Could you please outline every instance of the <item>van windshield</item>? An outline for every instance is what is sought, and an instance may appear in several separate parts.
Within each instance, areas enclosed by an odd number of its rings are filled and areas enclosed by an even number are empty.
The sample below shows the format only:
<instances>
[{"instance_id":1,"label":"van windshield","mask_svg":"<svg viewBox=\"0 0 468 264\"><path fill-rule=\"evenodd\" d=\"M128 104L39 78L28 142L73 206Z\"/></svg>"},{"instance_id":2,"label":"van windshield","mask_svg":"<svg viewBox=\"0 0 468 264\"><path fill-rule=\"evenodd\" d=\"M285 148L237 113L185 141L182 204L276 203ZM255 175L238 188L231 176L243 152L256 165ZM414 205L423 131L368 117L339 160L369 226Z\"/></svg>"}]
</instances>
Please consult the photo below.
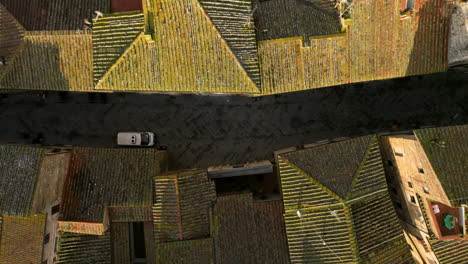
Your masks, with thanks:
<instances>
[{"instance_id":1,"label":"van windshield","mask_svg":"<svg viewBox=\"0 0 468 264\"><path fill-rule=\"evenodd\" d=\"M141 145L149 145L150 137L148 133L142 133L141 136Z\"/></svg>"}]
</instances>

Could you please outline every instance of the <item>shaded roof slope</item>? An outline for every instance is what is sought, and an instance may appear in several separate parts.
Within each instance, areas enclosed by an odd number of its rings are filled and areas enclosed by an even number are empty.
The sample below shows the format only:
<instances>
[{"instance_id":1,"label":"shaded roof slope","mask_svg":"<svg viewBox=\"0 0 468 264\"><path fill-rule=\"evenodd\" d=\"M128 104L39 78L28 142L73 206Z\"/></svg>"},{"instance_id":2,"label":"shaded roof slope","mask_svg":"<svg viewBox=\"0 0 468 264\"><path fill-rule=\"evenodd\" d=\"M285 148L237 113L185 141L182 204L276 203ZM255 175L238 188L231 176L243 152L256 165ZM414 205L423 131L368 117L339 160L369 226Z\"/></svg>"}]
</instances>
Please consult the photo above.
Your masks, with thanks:
<instances>
[{"instance_id":1,"label":"shaded roof slope","mask_svg":"<svg viewBox=\"0 0 468 264\"><path fill-rule=\"evenodd\" d=\"M93 90L92 73L92 44L91 35L85 32L67 31L26 31L24 38L24 43L22 47L0 81L0 88L7 89L34 90L82 91L88 91Z\"/></svg>"},{"instance_id":2,"label":"shaded roof slope","mask_svg":"<svg viewBox=\"0 0 468 264\"><path fill-rule=\"evenodd\" d=\"M330 0L272 0L264 1L254 0L256 9L255 15L256 25L258 32L258 40L267 40L294 37L302 36L305 41L308 41L309 37L313 36L337 34L341 33L341 24L338 10L335 6L335 2Z\"/></svg>"},{"instance_id":3,"label":"shaded roof slope","mask_svg":"<svg viewBox=\"0 0 468 264\"><path fill-rule=\"evenodd\" d=\"M288 153L280 155L308 175L344 199L347 194L351 189L351 185L358 169L365 156L372 138L371 135L350 140L329 144Z\"/></svg>"},{"instance_id":4,"label":"shaded roof slope","mask_svg":"<svg viewBox=\"0 0 468 264\"><path fill-rule=\"evenodd\" d=\"M72 153L69 170L64 187L62 221L103 222L104 210L106 206L151 206L153 198L152 183L153 177L161 173L164 167L163 162L165 156L164 152L153 149L82 148L74 148Z\"/></svg>"},{"instance_id":5,"label":"shaded roof slope","mask_svg":"<svg viewBox=\"0 0 468 264\"><path fill-rule=\"evenodd\" d=\"M57 253L58 251L58 259L57 263L70 264L111 264L111 239L109 233L101 236L95 235L87 235L71 233L61 232L59 239Z\"/></svg>"},{"instance_id":6,"label":"shaded roof slope","mask_svg":"<svg viewBox=\"0 0 468 264\"><path fill-rule=\"evenodd\" d=\"M104 13L110 13L110 0L32 0L25 1L13 0L0 0L0 3L6 6L9 11L14 15L27 30L75 30L82 29L84 25L83 20L95 15L93 12L97 10Z\"/></svg>"},{"instance_id":7,"label":"shaded roof slope","mask_svg":"<svg viewBox=\"0 0 468 264\"><path fill-rule=\"evenodd\" d=\"M44 232L46 221L46 216L41 214L28 217L13 217L5 216L1 217L0 223L2 226L0 234L0 263L40 263L42 259L42 254L44 239Z\"/></svg>"},{"instance_id":8,"label":"shaded roof slope","mask_svg":"<svg viewBox=\"0 0 468 264\"><path fill-rule=\"evenodd\" d=\"M2 57L2 61L0 63L0 78L6 67L6 65L9 65L14 56L18 50L22 41L24 34L24 29L8 11L1 3L0 5L0 57Z\"/></svg>"},{"instance_id":9,"label":"shaded roof slope","mask_svg":"<svg viewBox=\"0 0 468 264\"><path fill-rule=\"evenodd\" d=\"M155 203L153 208L154 226L155 237L158 242L162 242L205 237L209 236L210 230L209 216L211 207L216 198L215 184L207 177L206 171L192 170L190 171L176 172L176 173L163 176L157 176L155 179Z\"/></svg>"},{"instance_id":10,"label":"shaded roof slope","mask_svg":"<svg viewBox=\"0 0 468 264\"><path fill-rule=\"evenodd\" d=\"M259 63L257 53L257 45L253 15L252 0L199 0L203 8L221 35L226 41L232 51L237 57L246 71L258 87L260 84L260 80Z\"/></svg>"},{"instance_id":11,"label":"shaded roof slope","mask_svg":"<svg viewBox=\"0 0 468 264\"><path fill-rule=\"evenodd\" d=\"M449 199L454 205L467 204L468 202L468 124L461 126L457 126L433 128L415 130L414 132L422 146L446 193Z\"/></svg>"},{"instance_id":12,"label":"shaded roof slope","mask_svg":"<svg viewBox=\"0 0 468 264\"><path fill-rule=\"evenodd\" d=\"M44 149L20 146L10 146L4 145L0 147L0 214L16 216L23 216L28 215L32 206L32 201L34 196L36 184L38 178L38 174L41 166L44 154Z\"/></svg>"},{"instance_id":13,"label":"shaded roof slope","mask_svg":"<svg viewBox=\"0 0 468 264\"><path fill-rule=\"evenodd\" d=\"M213 213L214 217L213 236L215 240L216 263L288 263L288 252L283 219L281 216L283 212L283 207L280 201L270 201L254 202L251 193L245 193L218 197Z\"/></svg>"},{"instance_id":14,"label":"shaded roof slope","mask_svg":"<svg viewBox=\"0 0 468 264\"><path fill-rule=\"evenodd\" d=\"M104 17L98 19L96 23L93 24L92 32L93 44L93 63L94 83L97 83L101 78L131 44L135 39L144 29L144 16L142 12L125 12L127 13L105 14Z\"/></svg>"}]
</instances>

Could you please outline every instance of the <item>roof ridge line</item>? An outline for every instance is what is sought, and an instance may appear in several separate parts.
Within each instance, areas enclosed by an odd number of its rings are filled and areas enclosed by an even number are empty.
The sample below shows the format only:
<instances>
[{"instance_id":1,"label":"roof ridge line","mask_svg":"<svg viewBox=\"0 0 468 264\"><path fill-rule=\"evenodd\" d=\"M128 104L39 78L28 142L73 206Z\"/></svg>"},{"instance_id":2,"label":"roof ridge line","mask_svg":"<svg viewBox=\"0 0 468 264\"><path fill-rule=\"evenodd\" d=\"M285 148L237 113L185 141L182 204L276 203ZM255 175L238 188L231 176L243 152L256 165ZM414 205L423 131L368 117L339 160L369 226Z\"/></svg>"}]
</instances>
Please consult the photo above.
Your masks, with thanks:
<instances>
[{"instance_id":1,"label":"roof ridge line","mask_svg":"<svg viewBox=\"0 0 468 264\"><path fill-rule=\"evenodd\" d=\"M346 201L338 195L327 187L316 180L299 168L293 164L287 159L284 157L282 157L280 156L281 159L292 168L299 172L300 174L327 193L339 202L343 203Z\"/></svg>"},{"instance_id":2,"label":"roof ridge line","mask_svg":"<svg viewBox=\"0 0 468 264\"><path fill-rule=\"evenodd\" d=\"M137 41L138 41L145 38L144 36L146 35L144 31L142 31L131 43L119 57L106 72L94 86L94 90L107 90L109 89L100 88L98 87L102 86L102 82L103 84L106 78L107 79L110 74L117 66L121 64L125 55L130 52L130 49L132 49Z\"/></svg>"},{"instance_id":3,"label":"roof ridge line","mask_svg":"<svg viewBox=\"0 0 468 264\"><path fill-rule=\"evenodd\" d=\"M258 87L247 72L245 68L243 66L239 59L235 54L227 42L223 37L220 32L220 31L213 22L208 15L206 10L203 7L199 0L194 0L195 4L198 7L202 10L202 14L203 16L206 20L208 24L212 26L215 30L217 35L220 40L222 46L226 46L225 47L234 59L238 67L242 68L242 72L258 91L259 94L262 94L262 90L261 87ZM258 43L257 45L257 55L258 53Z\"/></svg>"},{"instance_id":4,"label":"roof ridge line","mask_svg":"<svg viewBox=\"0 0 468 264\"><path fill-rule=\"evenodd\" d=\"M351 184L350 188L348 192L345 196L344 199L347 200L351 197L354 188L359 179L360 173L363 168L364 167L366 162L370 155L371 150L376 142L378 146L378 139L376 135L374 134L373 134L363 158L362 158L361 162L356 171L354 177L353 175L353 180L351 183ZM379 151L380 153L380 148Z\"/></svg>"}]
</instances>

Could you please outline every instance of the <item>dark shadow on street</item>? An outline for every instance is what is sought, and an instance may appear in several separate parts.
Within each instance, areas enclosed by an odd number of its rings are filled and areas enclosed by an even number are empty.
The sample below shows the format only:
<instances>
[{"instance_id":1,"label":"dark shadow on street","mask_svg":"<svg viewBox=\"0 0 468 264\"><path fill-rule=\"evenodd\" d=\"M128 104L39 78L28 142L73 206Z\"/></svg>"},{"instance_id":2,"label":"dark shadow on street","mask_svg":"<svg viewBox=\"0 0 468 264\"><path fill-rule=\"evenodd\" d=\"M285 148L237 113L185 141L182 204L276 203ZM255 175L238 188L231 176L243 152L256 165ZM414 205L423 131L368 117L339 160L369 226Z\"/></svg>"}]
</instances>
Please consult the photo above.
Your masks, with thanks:
<instances>
[{"instance_id":1,"label":"dark shadow on street","mask_svg":"<svg viewBox=\"0 0 468 264\"><path fill-rule=\"evenodd\" d=\"M379 132L408 130L425 126L440 126L468 124L468 74L461 72L446 72L435 74L331 87L293 93L256 98L236 96L203 96L189 95L173 96L169 95L118 93L103 95L83 93L35 92L0 95L0 144L9 143L59 145L102 146L115 147L117 131L152 131L157 134L159 145L166 146L169 152L171 169L192 168L205 168L211 165L243 163L249 161L273 159L273 151L327 139L361 136Z\"/></svg>"}]
</instances>

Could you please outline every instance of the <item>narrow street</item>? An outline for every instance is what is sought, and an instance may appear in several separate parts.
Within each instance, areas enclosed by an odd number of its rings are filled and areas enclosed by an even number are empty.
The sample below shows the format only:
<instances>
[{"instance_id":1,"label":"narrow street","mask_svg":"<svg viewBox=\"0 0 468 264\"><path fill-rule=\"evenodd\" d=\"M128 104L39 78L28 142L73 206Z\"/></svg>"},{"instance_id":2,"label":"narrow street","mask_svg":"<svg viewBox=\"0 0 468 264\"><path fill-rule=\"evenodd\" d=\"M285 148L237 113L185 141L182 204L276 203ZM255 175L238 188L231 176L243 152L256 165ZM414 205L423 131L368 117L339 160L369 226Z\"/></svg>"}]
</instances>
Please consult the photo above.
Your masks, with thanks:
<instances>
[{"instance_id":1,"label":"narrow street","mask_svg":"<svg viewBox=\"0 0 468 264\"><path fill-rule=\"evenodd\" d=\"M190 95L176 96L153 94L102 94L38 92L11 94L0 94L0 144L15 143L23 144L40 143L48 145L115 146L116 134L120 131L152 131L157 134L160 144L169 150L172 169L199 167L203 168L211 165L251 161L271 158L273 151L288 147L341 137L351 137L399 129L404 130L426 126L442 126L468 123L468 74L461 72L450 72L436 74L325 88L309 91L257 98L234 96L200 96Z\"/></svg>"}]
</instances>

